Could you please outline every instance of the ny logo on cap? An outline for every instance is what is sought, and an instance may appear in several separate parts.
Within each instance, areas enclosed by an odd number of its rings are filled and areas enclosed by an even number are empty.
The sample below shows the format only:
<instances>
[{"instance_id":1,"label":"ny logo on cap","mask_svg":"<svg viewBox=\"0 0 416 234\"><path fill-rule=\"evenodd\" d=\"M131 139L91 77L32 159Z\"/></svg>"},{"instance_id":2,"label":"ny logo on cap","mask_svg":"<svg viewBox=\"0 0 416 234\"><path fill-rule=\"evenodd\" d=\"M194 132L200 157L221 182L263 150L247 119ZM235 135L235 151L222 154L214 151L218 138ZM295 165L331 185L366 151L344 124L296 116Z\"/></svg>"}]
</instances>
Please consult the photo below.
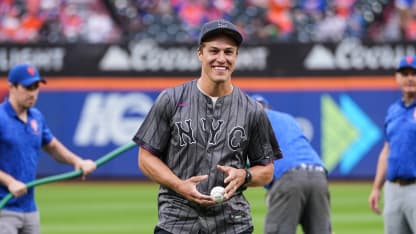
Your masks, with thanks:
<instances>
[{"instance_id":1,"label":"ny logo on cap","mask_svg":"<svg viewBox=\"0 0 416 234\"><path fill-rule=\"evenodd\" d=\"M227 22L222 21L218 21L218 27L221 28L228 28L228 26Z\"/></svg>"},{"instance_id":2,"label":"ny logo on cap","mask_svg":"<svg viewBox=\"0 0 416 234\"><path fill-rule=\"evenodd\" d=\"M407 56L406 59L407 64L411 64L413 61L413 57L411 56Z\"/></svg>"},{"instance_id":3,"label":"ny logo on cap","mask_svg":"<svg viewBox=\"0 0 416 234\"><path fill-rule=\"evenodd\" d=\"M29 67L28 66L27 71L30 75L34 76L35 74L36 73L34 68L33 67Z\"/></svg>"}]
</instances>

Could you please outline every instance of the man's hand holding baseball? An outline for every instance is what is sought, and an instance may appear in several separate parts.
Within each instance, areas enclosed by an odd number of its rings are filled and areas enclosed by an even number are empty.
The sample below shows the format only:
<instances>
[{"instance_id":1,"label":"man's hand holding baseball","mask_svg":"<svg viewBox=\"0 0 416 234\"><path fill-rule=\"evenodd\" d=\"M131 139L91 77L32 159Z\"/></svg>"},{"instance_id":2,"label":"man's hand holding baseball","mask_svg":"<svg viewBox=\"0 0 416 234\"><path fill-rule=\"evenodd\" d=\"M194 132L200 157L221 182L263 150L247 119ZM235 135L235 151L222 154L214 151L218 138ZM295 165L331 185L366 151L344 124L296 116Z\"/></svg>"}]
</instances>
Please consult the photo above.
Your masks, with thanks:
<instances>
[{"instance_id":1,"label":"man's hand holding baseball","mask_svg":"<svg viewBox=\"0 0 416 234\"><path fill-rule=\"evenodd\" d=\"M175 189L177 193L181 194L184 198L192 202L205 206L213 205L216 203L215 202L211 196L202 194L197 190L196 185L200 182L207 179L208 175L201 175L199 176L193 176L186 180L182 180L182 182L181 183L177 185Z\"/></svg>"},{"instance_id":2,"label":"man's hand holding baseball","mask_svg":"<svg viewBox=\"0 0 416 234\"><path fill-rule=\"evenodd\" d=\"M237 190L239 188L244 184L246 176L246 172L244 169L234 168L235 167L217 165L217 168L226 174L226 179L225 177L224 182L226 185L225 189L225 193L224 197L226 201L227 200L232 197L232 196Z\"/></svg>"}]
</instances>

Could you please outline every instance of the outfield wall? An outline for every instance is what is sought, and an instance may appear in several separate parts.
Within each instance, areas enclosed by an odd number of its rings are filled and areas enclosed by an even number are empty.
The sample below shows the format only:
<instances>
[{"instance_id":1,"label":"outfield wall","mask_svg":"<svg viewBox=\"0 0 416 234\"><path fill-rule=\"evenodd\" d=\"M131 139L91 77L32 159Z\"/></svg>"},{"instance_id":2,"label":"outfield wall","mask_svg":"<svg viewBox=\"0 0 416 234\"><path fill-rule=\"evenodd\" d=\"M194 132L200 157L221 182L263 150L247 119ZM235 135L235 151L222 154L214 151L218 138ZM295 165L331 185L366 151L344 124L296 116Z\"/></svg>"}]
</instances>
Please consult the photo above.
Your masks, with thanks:
<instances>
[{"instance_id":1,"label":"outfield wall","mask_svg":"<svg viewBox=\"0 0 416 234\"><path fill-rule=\"evenodd\" d=\"M31 63L37 67L44 76L75 76L104 77L110 78L115 76L134 77L189 77L199 73L200 69L200 64L196 55L197 47L194 43L158 43L150 39L146 40L133 41L117 44L90 44L76 43L58 44L54 43L26 44L10 44L4 43L0 44L0 76L6 75L8 70L14 65L23 61ZM366 42L351 38L346 38L338 42L314 43L273 42L267 43L244 43L239 50L239 54L234 75L242 77L248 77L253 76L266 78L295 77L299 76L316 77L376 75L389 75L393 73L399 60L404 56L415 54L416 46L413 42L392 42L388 43Z\"/></svg>"},{"instance_id":2,"label":"outfield wall","mask_svg":"<svg viewBox=\"0 0 416 234\"><path fill-rule=\"evenodd\" d=\"M255 93L264 95L275 109L291 113L298 119L312 143L323 159L330 172L329 177L335 179L370 179L374 177L378 154L381 149L383 140L383 121L388 105L398 98L400 94L392 77L341 77L309 78L295 77L274 79L276 78L235 77L234 82L249 94ZM105 78L71 77L53 77L42 89L37 106L44 114L49 126L57 137L61 139L65 145L81 155L95 159L130 141L148 111L162 89L190 80L186 78L139 77L140 79L120 77ZM135 178L144 178L137 166L137 148L118 157L95 172L92 177ZM43 154L40 159L39 175L43 176L69 171L69 167L60 165ZM7 82L3 77L0 81L0 97L5 97L7 90Z\"/></svg>"}]
</instances>

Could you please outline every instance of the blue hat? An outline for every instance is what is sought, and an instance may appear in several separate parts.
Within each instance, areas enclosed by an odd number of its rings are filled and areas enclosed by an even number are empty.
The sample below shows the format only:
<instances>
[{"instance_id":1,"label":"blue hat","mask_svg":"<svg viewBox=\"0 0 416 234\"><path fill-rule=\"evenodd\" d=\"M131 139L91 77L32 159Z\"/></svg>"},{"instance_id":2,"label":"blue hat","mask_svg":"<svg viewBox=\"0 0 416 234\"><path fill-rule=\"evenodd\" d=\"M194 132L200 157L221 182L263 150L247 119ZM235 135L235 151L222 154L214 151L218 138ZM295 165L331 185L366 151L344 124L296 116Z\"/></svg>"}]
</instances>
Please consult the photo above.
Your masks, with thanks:
<instances>
[{"instance_id":1,"label":"blue hat","mask_svg":"<svg viewBox=\"0 0 416 234\"><path fill-rule=\"evenodd\" d=\"M36 82L39 82L46 83L46 80L45 80L40 76L38 71L34 66L27 64L19 64L15 66L9 71L8 78L9 82L15 84L20 84L26 87L31 85Z\"/></svg>"},{"instance_id":2,"label":"blue hat","mask_svg":"<svg viewBox=\"0 0 416 234\"><path fill-rule=\"evenodd\" d=\"M253 94L251 97L258 102L264 105L269 106L270 106L270 104L268 100L263 96L259 94Z\"/></svg>"},{"instance_id":3,"label":"blue hat","mask_svg":"<svg viewBox=\"0 0 416 234\"><path fill-rule=\"evenodd\" d=\"M409 68L415 70L416 70L416 57L414 56L406 56L401 59L399 65L396 70L398 72L404 69Z\"/></svg>"},{"instance_id":4,"label":"blue hat","mask_svg":"<svg viewBox=\"0 0 416 234\"><path fill-rule=\"evenodd\" d=\"M205 41L208 37L219 34L224 34L229 36L236 42L239 47L243 40L241 33L240 33L235 25L228 21L223 19L218 19L220 20L215 20L205 23L202 27L199 38L199 44L200 44Z\"/></svg>"}]
</instances>

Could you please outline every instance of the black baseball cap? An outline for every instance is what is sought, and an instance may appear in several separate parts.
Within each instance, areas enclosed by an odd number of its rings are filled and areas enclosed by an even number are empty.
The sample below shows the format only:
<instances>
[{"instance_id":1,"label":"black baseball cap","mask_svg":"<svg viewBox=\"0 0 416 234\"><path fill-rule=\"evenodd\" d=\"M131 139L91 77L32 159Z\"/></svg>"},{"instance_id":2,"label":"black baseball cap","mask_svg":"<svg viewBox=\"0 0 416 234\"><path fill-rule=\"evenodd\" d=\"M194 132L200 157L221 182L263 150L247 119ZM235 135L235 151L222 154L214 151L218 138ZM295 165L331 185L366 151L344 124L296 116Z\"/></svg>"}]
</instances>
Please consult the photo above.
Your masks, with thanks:
<instances>
[{"instance_id":1,"label":"black baseball cap","mask_svg":"<svg viewBox=\"0 0 416 234\"><path fill-rule=\"evenodd\" d=\"M230 37L236 42L237 46L240 46L243 40L243 38L241 34L238 30L236 26L232 23L228 21L223 19L218 19L220 20L215 20L205 23L202 27L199 38L199 45L203 42L208 38L214 35L221 34L225 34Z\"/></svg>"}]
</instances>

